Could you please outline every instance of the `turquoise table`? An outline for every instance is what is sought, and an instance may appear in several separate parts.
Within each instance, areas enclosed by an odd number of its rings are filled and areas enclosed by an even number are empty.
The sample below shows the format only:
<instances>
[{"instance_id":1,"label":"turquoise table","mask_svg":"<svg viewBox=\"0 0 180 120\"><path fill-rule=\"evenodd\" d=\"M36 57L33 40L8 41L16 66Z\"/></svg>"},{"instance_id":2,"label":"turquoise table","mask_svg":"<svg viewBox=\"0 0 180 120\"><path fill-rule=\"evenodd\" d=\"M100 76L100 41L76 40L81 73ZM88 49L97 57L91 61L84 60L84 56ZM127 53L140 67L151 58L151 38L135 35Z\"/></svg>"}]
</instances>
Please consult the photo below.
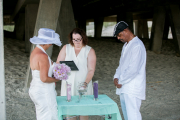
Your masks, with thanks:
<instances>
[{"instance_id":1,"label":"turquoise table","mask_svg":"<svg viewBox=\"0 0 180 120\"><path fill-rule=\"evenodd\" d=\"M66 96L57 96L58 112L58 116L59 120L63 120L63 115L81 115L85 116L98 115L111 115L111 120L122 120L121 118L117 104L110 98L106 95L98 95L98 101L94 101L93 99L94 97L93 95L89 95L85 97L84 98L83 96L79 103L78 100L78 96L72 96L72 100L71 102L67 102L66 100ZM106 116L106 120L110 120L107 118Z\"/></svg>"}]
</instances>

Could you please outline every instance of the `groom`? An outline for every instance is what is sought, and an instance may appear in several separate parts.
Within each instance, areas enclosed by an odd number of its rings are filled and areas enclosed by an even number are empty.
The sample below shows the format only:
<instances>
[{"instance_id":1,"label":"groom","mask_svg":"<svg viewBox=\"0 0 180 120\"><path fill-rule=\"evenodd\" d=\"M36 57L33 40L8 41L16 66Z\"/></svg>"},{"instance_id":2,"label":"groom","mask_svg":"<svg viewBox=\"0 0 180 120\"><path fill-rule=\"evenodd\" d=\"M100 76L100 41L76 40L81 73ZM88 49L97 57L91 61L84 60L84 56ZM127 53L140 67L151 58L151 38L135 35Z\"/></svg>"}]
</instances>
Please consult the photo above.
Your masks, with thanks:
<instances>
[{"instance_id":1,"label":"groom","mask_svg":"<svg viewBox=\"0 0 180 120\"><path fill-rule=\"evenodd\" d=\"M116 94L120 96L120 100L124 118L126 120L142 120L141 114L140 111L141 101L146 99L145 98L146 80L146 69L145 71L146 63L146 50L142 41L129 30L127 22L121 21L117 23L114 29L114 36L116 36L118 40L122 41L124 44L122 49L121 56L119 63L119 65L114 76L114 84L116 87Z\"/></svg>"}]
</instances>

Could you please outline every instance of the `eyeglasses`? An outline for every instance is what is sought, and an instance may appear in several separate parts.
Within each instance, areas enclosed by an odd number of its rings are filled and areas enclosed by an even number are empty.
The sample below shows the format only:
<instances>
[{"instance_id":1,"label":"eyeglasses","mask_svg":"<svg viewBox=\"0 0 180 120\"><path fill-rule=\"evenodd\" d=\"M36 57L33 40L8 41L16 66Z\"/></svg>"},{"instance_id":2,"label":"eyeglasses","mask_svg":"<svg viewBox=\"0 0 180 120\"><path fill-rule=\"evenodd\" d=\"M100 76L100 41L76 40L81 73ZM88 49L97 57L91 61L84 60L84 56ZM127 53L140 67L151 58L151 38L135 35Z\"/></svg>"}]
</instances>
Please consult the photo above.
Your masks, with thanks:
<instances>
[{"instance_id":1,"label":"eyeglasses","mask_svg":"<svg viewBox=\"0 0 180 120\"><path fill-rule=\"evenodd\" d=\"M73 41L79 42L83 39L82 38L80 39L76 39L78 40L73 39Z\"/></svg>"}]
</instances>

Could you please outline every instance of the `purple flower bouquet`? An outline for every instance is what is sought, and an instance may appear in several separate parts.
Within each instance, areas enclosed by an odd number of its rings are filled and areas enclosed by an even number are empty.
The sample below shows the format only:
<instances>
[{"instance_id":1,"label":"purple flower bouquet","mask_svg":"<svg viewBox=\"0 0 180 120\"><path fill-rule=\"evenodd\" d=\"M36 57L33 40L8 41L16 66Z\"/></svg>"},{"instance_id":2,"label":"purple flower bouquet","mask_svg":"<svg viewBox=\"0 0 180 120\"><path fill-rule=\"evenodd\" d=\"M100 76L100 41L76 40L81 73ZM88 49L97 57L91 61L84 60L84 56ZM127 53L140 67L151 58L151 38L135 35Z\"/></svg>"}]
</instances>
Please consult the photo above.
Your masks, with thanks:
<instances>
[{"instance_id":1,"label":"purple flower bouquet","mask_svg":"<svg viewBox=\"0 0 180 120\"><path fill-rule=\"evenodd\" d=\"M63 63L64 64L55 64L54 68L53 69L53 74L56 79L61 80L67 80L69 75L70 75L71 69L70 67Z\"/></svg>"}]
</instances>

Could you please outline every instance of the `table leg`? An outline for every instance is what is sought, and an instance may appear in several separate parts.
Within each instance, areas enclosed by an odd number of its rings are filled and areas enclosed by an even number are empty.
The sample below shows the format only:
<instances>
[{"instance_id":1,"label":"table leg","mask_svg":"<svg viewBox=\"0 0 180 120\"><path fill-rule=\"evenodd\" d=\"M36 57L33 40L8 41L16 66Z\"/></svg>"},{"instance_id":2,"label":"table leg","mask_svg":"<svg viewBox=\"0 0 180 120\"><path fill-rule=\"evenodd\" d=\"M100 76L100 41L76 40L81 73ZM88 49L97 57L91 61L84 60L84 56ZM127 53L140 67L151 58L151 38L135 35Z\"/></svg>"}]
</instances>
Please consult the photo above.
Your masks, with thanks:
<instances>
[{"instance_id":1,"label":"table leg","mask_svg":"<svg viewBox=\"0 0 180 120\"><path fill-rule=\"evenodd\" d=\"M114 116L110 114L109 115L105 115L105 120L116 120L112 117Z\"/></svg>"},{"instance_id":2,"label":"table leg","mask_svg":"<svg viewBox=\"0 0 180 120\"><path fill-rule=\"evenodd\" d=\"M65 116L63 114L63 120L67 120Z\"/></svg>"},{"instance_id":3,"label":"table leg","mask_svg":"<svg viewBox=\"0 0 180 120\"><path fill-rule=\"evenodd\" d=\"M101 117L101 120L106 120L104 119L105 117L103 114Z\"/></svg>"},{"instance_id":4,"label":"table leg","mask_svg":"<svg viewBox=\"0 0 180 120\"><path fill-rule=\"evenodd\" d=\"M110 115L108 115L108 119L110 119L111 120L112 116Z\"/></svg>"}]
</instances>

